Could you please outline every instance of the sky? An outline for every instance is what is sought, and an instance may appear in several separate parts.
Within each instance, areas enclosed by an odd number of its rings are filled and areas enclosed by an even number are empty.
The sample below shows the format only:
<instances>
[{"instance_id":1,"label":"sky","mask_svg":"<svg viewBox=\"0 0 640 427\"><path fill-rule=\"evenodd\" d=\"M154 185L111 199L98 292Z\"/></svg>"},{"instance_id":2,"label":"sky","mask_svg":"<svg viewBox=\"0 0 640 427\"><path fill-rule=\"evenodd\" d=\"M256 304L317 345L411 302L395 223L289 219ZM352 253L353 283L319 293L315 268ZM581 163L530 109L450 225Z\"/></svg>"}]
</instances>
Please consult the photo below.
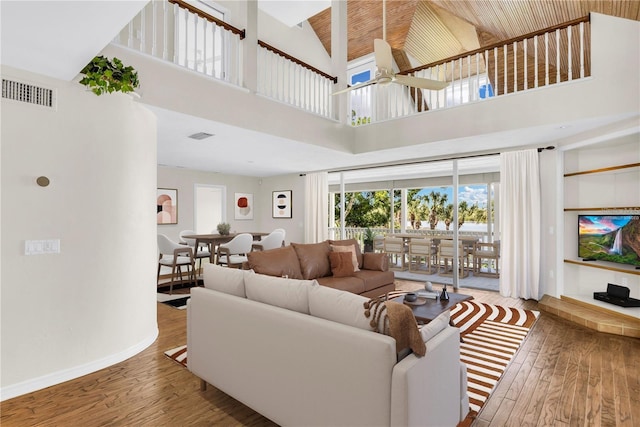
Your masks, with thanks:
<instances>
[{"instance_id":1,"label":"sky","mask_svg":"<svg viewBox=\"0 0 640 427\"><path fill-rule=\"evenodd\" d=\"M476 204L482 208L486 208L487 202L487 185L468 185L459 187L458 199L459 203L465 201L470 205ZM427 195L433 191L439 193L447 194L447 199L449 203L453 203L453 187L429 187L427 188L423 188L418 194L423 195Z\"/></svg>"},{"instance_id":2,"label":"sky","mask_svg":"<svg viewBox=\"0 0 640 427\"><path fill-rule=\"evenodd\" d=\"M579 224L580 234L586 234L603 235L615 230L625 225L633 219L638 220L638 215L581 215L579 218Z\"/></svg>"}]
</instances>

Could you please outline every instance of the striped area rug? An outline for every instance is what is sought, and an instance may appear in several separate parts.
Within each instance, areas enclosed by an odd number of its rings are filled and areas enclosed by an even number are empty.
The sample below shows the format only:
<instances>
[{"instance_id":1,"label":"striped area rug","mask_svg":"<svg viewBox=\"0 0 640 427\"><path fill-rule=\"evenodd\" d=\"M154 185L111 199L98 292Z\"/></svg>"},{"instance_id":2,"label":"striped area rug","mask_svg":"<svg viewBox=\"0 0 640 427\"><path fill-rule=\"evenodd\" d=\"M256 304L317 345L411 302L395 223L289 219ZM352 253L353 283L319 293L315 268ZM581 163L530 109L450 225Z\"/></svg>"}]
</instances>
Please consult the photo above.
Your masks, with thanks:
<instances>
[{"instance_id":1,"label":"striped area rug","mask_svg":"<svg viewBox=\"0 0 640 427\"><path fill-rule=\"evenodd\" d=\"M171 359L185 367L187 367L187 345L183 345L166 351L165 350L164 354Z\"/></svg>"},{"instance_id":2,"label":"striped area rug","mask_svg":"<svg viewBox=\"0 0 640 427\"><path fill-rule=\"evenodd\" d=\"M478 412L485 402L496 385L530 330L539 315L537 311L505 307L471 301L465 301L456 305L451 311L451 318L454 324L459 327L464 341L461 345L461 360L467 365L468 389L471 410Z\"/></svg>"}]
</instances>

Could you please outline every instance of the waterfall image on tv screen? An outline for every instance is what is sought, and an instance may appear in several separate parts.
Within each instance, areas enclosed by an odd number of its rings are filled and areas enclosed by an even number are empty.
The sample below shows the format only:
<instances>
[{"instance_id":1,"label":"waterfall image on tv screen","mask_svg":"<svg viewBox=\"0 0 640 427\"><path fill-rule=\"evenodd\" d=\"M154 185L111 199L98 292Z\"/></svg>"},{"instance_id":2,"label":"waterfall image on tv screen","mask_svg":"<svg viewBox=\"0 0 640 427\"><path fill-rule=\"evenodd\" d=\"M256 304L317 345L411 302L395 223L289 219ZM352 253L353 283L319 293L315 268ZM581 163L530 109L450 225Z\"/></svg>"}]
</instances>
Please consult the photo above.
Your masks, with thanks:
<instances>
[{"instance_id":1,"label":"waterfall image on tv screen","mask_svg":"<svg viewBox=\"0 0 640 427\"><path fill-rule=\"evenodd\" d=\"M640 266L640 215L579 215L578 221L579 225L578 250L578 257L583 258Z\"/></svg>"}]
</instances>

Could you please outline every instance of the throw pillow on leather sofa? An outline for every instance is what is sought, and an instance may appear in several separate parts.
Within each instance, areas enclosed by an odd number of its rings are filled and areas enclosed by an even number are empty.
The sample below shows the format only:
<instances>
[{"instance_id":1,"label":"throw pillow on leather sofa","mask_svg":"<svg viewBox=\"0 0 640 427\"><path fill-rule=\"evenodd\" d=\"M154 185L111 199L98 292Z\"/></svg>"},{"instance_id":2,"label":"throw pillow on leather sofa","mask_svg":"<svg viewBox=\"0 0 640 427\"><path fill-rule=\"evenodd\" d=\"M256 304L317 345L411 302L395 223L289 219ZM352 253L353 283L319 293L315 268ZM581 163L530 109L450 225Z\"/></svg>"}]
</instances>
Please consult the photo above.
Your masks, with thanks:
<instances>
[{"instance_id":1,"label":"throw pillow on leather sofa","mask_svg":"<svg viewBox=\"0 0 640 427\"><path fill-rule=\"evenodd\" d=\"M388 270L388 259L384 253L361 253L359 245L353 238L344 240L328 240L320 243L306 244L293 243L286 247L263 251L251 252L247 255L248 259L243 268L253 269L257 273L280 277L310 280L316 279L321 285L370 297L374 297L395 290L393 272ZM330 255L333 246L348 247L353 247L359 270L349 275L340 274L336 278L332 273Z\"/></svg>"}]
</instances>

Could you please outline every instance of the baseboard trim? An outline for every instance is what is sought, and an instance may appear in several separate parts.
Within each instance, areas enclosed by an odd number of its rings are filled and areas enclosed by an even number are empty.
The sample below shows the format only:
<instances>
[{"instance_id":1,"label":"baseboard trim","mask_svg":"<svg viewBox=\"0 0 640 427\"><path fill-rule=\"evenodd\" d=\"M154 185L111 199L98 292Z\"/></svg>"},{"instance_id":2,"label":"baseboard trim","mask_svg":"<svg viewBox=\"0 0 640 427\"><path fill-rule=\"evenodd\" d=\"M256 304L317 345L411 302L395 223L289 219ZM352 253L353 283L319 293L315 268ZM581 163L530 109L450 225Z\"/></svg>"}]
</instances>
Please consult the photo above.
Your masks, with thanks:
<instances>
[{"instance_id":1,"label":"baseboard trim","mask_svg":"<svg viewBox=\"0 0 640 427\"><path fill-rule=\"evenodd\" d=\"M121 362L139 353L149 347L157 339L159 332L157 326L155 332L138 343L120 352L92 362L75 367L59 371L19 383L0 388L0 401L6 400L68 381L100 370Z\"/></svg>"}]
</instances>

